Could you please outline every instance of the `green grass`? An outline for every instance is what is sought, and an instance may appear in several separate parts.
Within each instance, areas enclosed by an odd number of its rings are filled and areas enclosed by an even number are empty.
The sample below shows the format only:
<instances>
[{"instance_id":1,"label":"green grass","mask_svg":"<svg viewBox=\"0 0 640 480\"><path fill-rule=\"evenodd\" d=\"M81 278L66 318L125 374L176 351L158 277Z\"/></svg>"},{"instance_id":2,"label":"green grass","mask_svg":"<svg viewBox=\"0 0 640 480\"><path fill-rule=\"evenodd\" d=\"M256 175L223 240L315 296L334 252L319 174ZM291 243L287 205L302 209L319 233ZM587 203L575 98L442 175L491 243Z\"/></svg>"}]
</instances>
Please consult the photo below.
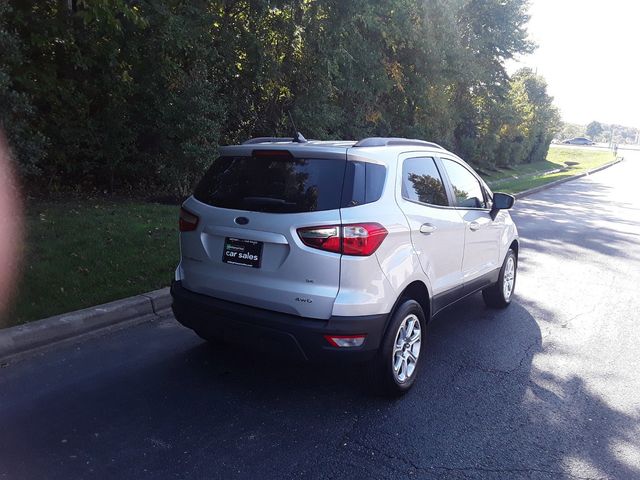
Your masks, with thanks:
<instances>
[{"instance_id":1,"label":"green grass","mask_svg":"<svg viewBox=\"0 0 640 480\"><path fill-rule=\"evenodd\" d=\"M599 150L552 146L545 161L528 164L517 165L511 169L504 169L498 172L493 172L483 177L494 191L499 191L509 193L516 193L564 178L578 174L608 163L614 159L612 152L604 150ZM575 162L575 165L567 166L564 162ZM563 171L552 172L561 168Z\"/></svg>"},{"instance_id":2,"label":"green grass","mask_svg":"<svg viewBox=\"0 0 640 480\"><path fill-rule=\"evenodd\" d=\"M18 296L1 326L13 325L107 302L167 286L179 259L177 227L178 207L149 203L123 202L111 202L103 200L86 200L84 201L38 203L29 207L26 217L27 229L26 247L22 264L22 277L17 288Z\"/></svg>"}]
</instances>

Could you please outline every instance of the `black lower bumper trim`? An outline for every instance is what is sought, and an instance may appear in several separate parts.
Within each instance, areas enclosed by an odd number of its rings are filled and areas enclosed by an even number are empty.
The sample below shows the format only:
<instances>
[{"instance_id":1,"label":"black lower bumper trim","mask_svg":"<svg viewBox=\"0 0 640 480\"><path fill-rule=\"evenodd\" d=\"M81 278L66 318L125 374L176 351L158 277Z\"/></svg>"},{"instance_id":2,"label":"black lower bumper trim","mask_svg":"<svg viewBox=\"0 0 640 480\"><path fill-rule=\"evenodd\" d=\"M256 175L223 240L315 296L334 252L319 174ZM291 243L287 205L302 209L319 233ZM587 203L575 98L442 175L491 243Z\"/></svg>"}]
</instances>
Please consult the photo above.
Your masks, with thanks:
<instances>
[{"instance_id":1,"label":"black lower bumper trim","mask_svg":"<svg viewBox=\"0 0 640 480\"><path fill-rule=\"evenodd\" d=\"M313 319L257 308L223 300L190 291L183 287L179 280L171 285L171 294L173 298L172 309L177 320L182 324L206 336L210 335L222 338L232 343L240 343L251 348L288 355L293 355L299 359L316 361L335 360L365 361L371 359L379 347L386 327L388 314L349 317L333 316L326 320ZM367 334L365 342L361 347L341 348L331 346L324 336L324 335L348 335Z\"/></svg>"}]
</instances>

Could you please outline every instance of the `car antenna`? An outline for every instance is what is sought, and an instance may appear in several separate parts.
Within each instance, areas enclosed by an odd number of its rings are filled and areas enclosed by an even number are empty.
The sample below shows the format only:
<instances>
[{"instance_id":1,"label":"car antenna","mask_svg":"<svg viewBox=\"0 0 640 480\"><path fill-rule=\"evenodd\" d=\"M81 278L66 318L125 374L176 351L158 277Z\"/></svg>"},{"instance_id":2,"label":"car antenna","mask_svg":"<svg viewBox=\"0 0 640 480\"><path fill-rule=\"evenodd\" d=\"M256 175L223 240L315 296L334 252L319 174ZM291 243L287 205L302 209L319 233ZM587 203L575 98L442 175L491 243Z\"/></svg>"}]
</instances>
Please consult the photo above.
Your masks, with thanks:
<instances>
[{"instance_id":1,"label":"car antenna","mask_svg":"<svg viewBox=\"0 0 640 480\"><path fill-rule=\"evenodd\" d=\"M297 130L295 123L291 114L290 110L287 110L288 115L290 120L293 127L294 134L293 138L293 142L300 143L306 143L307 141L305 137L298 131Z\"/></svg>"}]
</instances>

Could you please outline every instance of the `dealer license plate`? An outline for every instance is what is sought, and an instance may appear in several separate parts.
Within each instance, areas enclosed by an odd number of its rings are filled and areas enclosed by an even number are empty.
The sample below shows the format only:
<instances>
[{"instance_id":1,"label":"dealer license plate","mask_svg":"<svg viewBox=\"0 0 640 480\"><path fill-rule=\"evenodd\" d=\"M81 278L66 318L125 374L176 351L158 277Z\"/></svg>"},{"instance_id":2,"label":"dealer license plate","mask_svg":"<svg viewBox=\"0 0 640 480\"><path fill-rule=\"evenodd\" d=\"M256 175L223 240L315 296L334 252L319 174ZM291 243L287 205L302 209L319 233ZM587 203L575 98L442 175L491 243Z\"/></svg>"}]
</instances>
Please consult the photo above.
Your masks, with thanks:
<instances>
[{"instance_id":1,"label":"dealer license plate","mask_svg":"<svg viewBox=\"0 0 640 480\"><path fill-rule=\"evenodd\" d=\"M230 237L226 237L223 252L222 262L226 263L255 268L260 268L263 248L263 242Z\"/></svg>"}]
</instances>

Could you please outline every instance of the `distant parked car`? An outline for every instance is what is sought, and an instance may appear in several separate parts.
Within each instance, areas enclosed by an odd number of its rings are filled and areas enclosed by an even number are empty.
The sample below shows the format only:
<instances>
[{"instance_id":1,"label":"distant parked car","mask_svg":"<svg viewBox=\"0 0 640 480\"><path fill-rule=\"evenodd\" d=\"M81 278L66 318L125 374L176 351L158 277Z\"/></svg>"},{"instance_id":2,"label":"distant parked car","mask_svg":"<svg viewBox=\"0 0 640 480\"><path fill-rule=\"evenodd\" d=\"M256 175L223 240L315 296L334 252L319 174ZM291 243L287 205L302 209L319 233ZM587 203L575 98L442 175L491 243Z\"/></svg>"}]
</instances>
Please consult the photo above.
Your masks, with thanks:
<instances>
[{"instance_id":1,"label":"distant parked car","mask_svg":"<svg viewBox=\"0 0 640 480\"><path fill-rule=\"evenodd\" d=\"M575 137L573 138L564 140L562 143L564 144L575 145L595 145L595 142L587 138L583 137Z\"/></svg>"}]
</instances>

